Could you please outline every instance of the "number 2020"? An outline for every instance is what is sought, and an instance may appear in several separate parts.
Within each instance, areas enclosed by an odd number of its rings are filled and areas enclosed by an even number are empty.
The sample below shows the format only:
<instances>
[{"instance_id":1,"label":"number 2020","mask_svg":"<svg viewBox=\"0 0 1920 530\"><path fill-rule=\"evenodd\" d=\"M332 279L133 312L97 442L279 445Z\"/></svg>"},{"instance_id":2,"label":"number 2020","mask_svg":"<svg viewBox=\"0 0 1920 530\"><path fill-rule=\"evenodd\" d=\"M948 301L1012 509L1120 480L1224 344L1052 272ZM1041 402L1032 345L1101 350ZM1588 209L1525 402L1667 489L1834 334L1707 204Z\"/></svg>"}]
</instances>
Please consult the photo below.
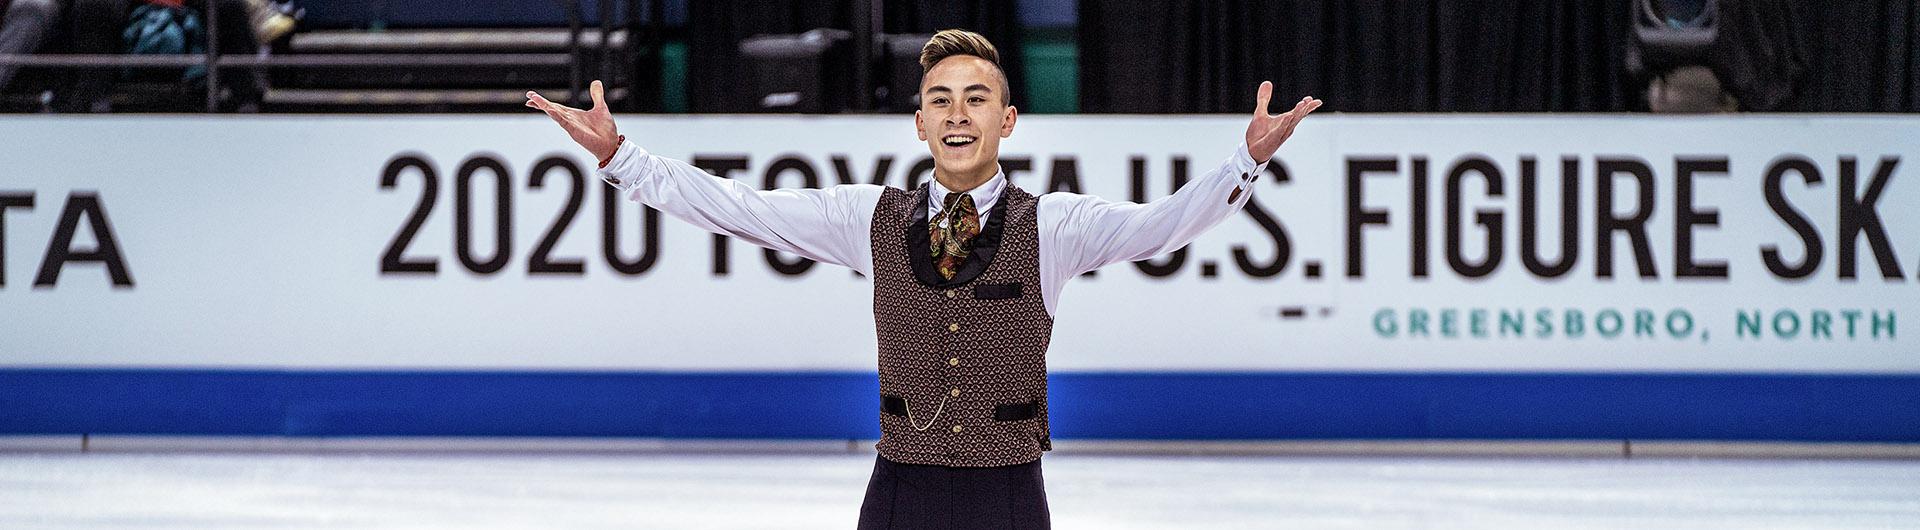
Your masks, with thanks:
<instances>
[{"instance_id":1,"label":"number 2020","mask_svg":"<svg viewBox=\"0 0 1920 530\"><path fill-rule=\"evenodd\" d=\"M477 154L463 161L454 178L454 233L455 255L468 270L481 275L497 274L510 262L512 253L513 191L511 172L497 155ZM439 177L432 163L422 154L402 154L389 161L381 173L380 189L393 190L407 169L416 169L423 180L420 198L404 225L395 234L380 259L380 274L438 274L438 257L406 257L407 248L434 210L440 190ZM585 173L571 158L550 154L536 162L529 171L527 187L531 190L543 190L550 174L560 170L568 187L567 199L527 260L528 273L546 275L584 275L584 259L551 256L555 246L571 225L583 203L588 182ZM641 255L630 259L618 253L618 208L622 203L615 187L597 186L602 189L601 244L604 259L612 270L624 275L640 275L655 265L659 252L659 211L642 206ZM472 204L475 176L490 172L495 202L494 250L492 256L477 256L473 248Z\"/></svg>"}]
</instances>

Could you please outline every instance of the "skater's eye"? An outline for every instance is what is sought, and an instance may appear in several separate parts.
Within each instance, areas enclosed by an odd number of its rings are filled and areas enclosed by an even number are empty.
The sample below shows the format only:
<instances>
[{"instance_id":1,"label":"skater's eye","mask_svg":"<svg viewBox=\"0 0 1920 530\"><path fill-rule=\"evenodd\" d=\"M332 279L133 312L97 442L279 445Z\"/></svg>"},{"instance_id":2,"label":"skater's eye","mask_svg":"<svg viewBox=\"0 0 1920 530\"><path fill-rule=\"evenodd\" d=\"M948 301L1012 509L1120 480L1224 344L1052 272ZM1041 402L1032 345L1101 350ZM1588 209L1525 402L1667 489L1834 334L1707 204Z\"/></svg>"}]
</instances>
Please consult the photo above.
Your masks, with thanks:
<instances>
[{"instance_id":1,"label":"skater's eye","mask_svg":"<svg viewBox=\"0 0 1920 530\"><path fill-rule=\"evenodd\" d=\"M932 104L938 106L944 105L947 103L947 99L944 97L937 97L932 100Z\"/></svg>"},{"instance_id":2,"label":"skater's eye","mask_svg":"<svg viewBox=\"0 0 1920 530\"><path fill-rule=\"evenodd\" d=\"M979 104L985 102L985 98L978 96L974 96L969 99L969 103L974 104Z\"/></svg>"}]
</instances>

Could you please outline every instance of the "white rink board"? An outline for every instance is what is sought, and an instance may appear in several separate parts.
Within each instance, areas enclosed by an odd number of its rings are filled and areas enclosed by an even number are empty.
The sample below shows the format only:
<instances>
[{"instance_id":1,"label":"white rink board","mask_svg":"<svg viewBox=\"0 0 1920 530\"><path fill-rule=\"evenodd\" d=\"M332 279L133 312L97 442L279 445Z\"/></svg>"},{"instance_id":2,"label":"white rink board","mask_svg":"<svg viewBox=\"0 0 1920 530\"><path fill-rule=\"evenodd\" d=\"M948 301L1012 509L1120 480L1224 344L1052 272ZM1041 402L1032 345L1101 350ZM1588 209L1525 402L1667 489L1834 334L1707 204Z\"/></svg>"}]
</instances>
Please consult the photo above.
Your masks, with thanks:
<instances>
[{"instance_id":1,"label":"white rink board","mask_svg":"<svg viewBox=\"0 0 1920 530\"><path fill-rule=\"evenodd\" d=\"M1913 176L1920 120L1904 117L1314 116L1278 154L1288 177L1256 182L1258 207L1284 230L1289 255L1277 275L1259 275L1275 263L1279 239L1250 214L1237 215L1191 244L1184 262L1167 277L1151 277L1132 265L1111 266L1066 288L1049 361L1054 370L1235 371L1656 371L1910 374L1920 372L1920 350L1901 342L1898 324L1920 318L1920 183ZM550 172L543 188L529 187L529 170L550 154L587 170L593 163L542 115L518 117L10 117L0 120L0 196L32 196L34 205L4 209L4 282L0 295L0 367L210 367L805 371L873 369L869 285L844 269L821 265L795 277L776 273L757 247L731 241L726 275L715 275L714 237L664 216L653 265L635 276L614 271L602 248L604 187L587 171L582 202L549 254L553 262L582 261L580 274L530 274L530 258L562 213L571 190L566 171ZM1083 192L1129 200L1135 158L1149 200L1171 191L1173 159L1185 157L1195 178L1233 151L1245 126L1237 116L1027 116L1004 144L1003 160L1026 160L1031 170L1013 172L1014 183L1037 193L1071 167ZM901 187L925 152L908 117L623 117L621 131L659 155L745 161L733 176L761 186L778 159L792 157L833 185L841 158L856 182L868 182L880 156L894 158L883 182ZM498 272L476 272L461 262L454 242L457 178L463 163L491 158L507 167L512 241ZM1644 163L1653 186L1644 232L1652 276L1639 275L1631 235L1612 232L1612 278L1599 277L1596 169L1602 159ZM34 286L72 195L97 199L133 285L116 288L99 262L69 262L51 286ZM1561 158L1573 157L1579 169L1577 256L1564 275L1539 275L1524 265L1519 203L1522 157L1537 159L1540 258L1559 258ZM1448 173L1479 156L1499 170L1497 198L1479 171L1461 178L1460 260L1470 265L1487 257L1487 234L1471 217L1480 209L1502 215L1501 258L1487 275L1470 278L1448 263ZM423 199L423 179L416 168L399 171L393 187L382 188L382 173L398 156L417 156L437 173L436 199L404 253L406 261L436 261L435 274L382 273L382 258ZM1689 246L1696 264L1726 264L1726 277L1678 277L1677 199L1682 161L1725 162L1726 172L1700 171L1691 180L1693 210L1717 212L1717 223L1694 225ZM483 169L471 178L472 256L495 256L495 176ZM1848 177L1856 202L1883 167L1888 172L1873 211L1882 230L1853 231L1853 250L1841 253L1842 211ZM1418 164L1426 169L1427 276L1414 275L1411 191ZM1785 217L1804 216L1822 256L1803 278L1771 272L1761 250L1775 245L1785 266L1806 261L1805 245ZM1819 183L1787 170L1776 189L1795 214L1784 216L1768 204L1767 172L1800 157L1818 172ZM619 209L617 252L630 262L642 253L638 204ZM1635 177L1614 175L1614 212L1628 218L1637 205ZM1351 198L1388 217L1349 240ZM92 250L99 239L78 209L72 252ZM1350 169L1389 162L1394 170L1365 173L1350 187ZM1499 324L1503 309L1523 317L1519 335ZM797 169L775 175L778 187L803 184ZM1348 252L1363 250L1362 274L1350 275Z\"/></svg>"}]
</instances>

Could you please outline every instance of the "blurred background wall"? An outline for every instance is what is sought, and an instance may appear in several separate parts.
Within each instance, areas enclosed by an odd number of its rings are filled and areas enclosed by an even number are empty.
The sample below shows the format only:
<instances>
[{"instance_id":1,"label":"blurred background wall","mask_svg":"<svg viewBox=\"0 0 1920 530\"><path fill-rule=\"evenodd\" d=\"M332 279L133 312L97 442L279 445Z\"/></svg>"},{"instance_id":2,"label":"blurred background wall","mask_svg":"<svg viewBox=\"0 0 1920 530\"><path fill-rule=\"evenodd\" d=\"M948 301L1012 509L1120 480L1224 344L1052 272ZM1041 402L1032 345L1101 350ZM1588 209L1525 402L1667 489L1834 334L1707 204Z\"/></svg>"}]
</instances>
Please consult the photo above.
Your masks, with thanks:
<instances>
[{"instance_id":1,"label":"blurred background wall","mask_svg":"<svg viewBox=\"0 0 1920 530\"><path fill-rule=\"evenodd\" d=\"M267 65L263 93L220 96L259 99L263 105L227 105L248 110L318 112L514 111L514 90L525 87L571 90L579 79L614 79L620 108L633 113L875 112L911 110L917 44L937 29L960 27L982 32L999 45L1023 110L1032 113L1238 113L1259 80L1274 79L1280 94L1331 94L1328 110L1354 112L1631 112L1652 110L1818 112L1913 112L1920 106L1920 9L1906 1L1704 0L1322 2L1312 1L1077 2L1067 0L657 1L475 1L309 0L277 4L298 22L258 47L269 59L227 58L236 67ZM205 98L178 88L178 101L138 96L166 89L124 87L118 107L71 99L76 74L30 67L5 90L11 111L188 110L205 106ZM22 0L98 10L51 25L40 53L102 53L125 49L124 43L87 44L90 27L123 25L128 11L144 0ZM393 56L442 55L440 62L404 62ZM1658 104L1697 93L1692 105ZM763 98L798 91L805 98ZM235 69L227 82L250 73Z\"/></svg>"}]
</instances>

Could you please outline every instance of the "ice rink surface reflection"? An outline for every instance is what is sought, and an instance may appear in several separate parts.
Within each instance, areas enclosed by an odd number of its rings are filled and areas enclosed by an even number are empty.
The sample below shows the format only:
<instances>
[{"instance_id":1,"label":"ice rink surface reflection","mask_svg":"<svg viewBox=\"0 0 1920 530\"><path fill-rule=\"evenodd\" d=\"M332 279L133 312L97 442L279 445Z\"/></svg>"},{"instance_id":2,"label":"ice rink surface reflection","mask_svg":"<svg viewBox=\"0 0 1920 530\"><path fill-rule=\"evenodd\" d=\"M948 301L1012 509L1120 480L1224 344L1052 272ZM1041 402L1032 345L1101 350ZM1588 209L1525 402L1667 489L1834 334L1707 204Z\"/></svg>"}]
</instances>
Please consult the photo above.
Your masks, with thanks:
<instances>
[{"instance_id":1,"label":"ice rink surface reflection","mask_svg":"<svg viewBox=\"0 0 1920 530\"><path fill-rule=\"evenodd\" d=\"M0 529L463 528L852 529L874 458L873 454L490 454L0 453ZM1142 456L1048 454L1044 466L1055 529L1311 528L1595 528L1920 528L1920 460L1691 459L1424 457Z\"/></svg>"}]
</instances>

